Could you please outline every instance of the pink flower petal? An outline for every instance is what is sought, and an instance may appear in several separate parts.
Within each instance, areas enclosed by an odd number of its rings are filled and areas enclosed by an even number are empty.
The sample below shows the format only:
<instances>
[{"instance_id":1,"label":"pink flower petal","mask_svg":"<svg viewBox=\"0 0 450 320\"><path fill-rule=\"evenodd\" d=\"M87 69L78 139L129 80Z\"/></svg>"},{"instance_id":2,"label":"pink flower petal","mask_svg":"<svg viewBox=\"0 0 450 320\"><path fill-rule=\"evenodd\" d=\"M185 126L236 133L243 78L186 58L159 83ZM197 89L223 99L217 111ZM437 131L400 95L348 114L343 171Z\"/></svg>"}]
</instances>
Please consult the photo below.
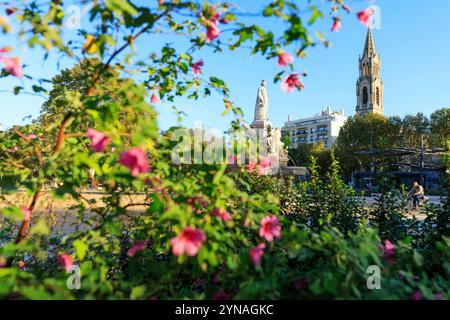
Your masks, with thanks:
<instances>
[{"instance_id":1,"label":"pink flower petal","mask_svg":"<svg viewBox=\"0 0 450 320\"><path fill-rule=\"evenodd\" d=\"M145 240L140 240L138 241L132 245L130 249L128 250L127 255L130 257L132 257L137 253L145 249L147 244L147 241Z\"/></svg>"},{"instance_id":2,"label":"pink flower petal","mask_svg":"<svg viewBox=\"0 0 450 320\"><path fill-rule=\"evenodd\" d=\"M293 55L285 52L282 52L279 56L278 63L276 64L280 67L283 67L288 65L292 63L294 60L294 59Z\"/></svg>"},{"instance_id":3,"label":"pink flower petal","mask_svg":"<svg viewBox=\"0 0 450 320\"><path fill-rule=\"evenodd\" d=\"M209 42L211 42L218 38L221 32L216 23L215 22L211 22L208 24L207 31L207 36L206 40Z\"/></svg>"},{"instance_id":4,"label":"pink flower petal","mask_svg":"<svg viewBox=\"0 0 450 320\"><path fill-rule=\"evenodd\" d=\"M366 9L357 13L357 16L359 20L364 26L369 27L371 22L371 18L374 12L372 8L371 9L370 7Z\"/></svg>"},{"instance_id":5,"label":"pink flower petal","mask_svg":"<svg viewBox=\"0 0 450 320\"><path fill-rule=\"evenodd\" d=\"M0 56L0 61L4 64L4 68L7 72L16 77L21 78L23 77L23 73L22 68L20 65L20 59L17 57L4 57Z\"/></svg>"},{"instance_id":6,"label":"pink flower petal","mask_svg":"<svg viewBox=\"0 0 450 320\"><path fill-rule=\"evenodd\" d=\"M92 146L92 150L95 152L103 152L111 141L107 136L105 133L89 128L87 132L87 135L91 142Z\"/></svg>"},{"instance_id":7,"label":"pink flower petal","mask_svg":"<svg viewBox=\"0 0 450 320\"><path fill-rule=\"evenodd\" d=\"M30 220L31 216L31 211L26 207L22 207L21 210L25 217L25 220Z\"/></svg>"},{"instance_id":8,"label":"pink flower petal","mask_svg":"<svg viewBox=\"0 0 450 320\"><path fill-rule=\"evenodd\" d=\"M73 259L71 256L64 254L58 254L58 263L62 266L63 266L65 270L69 272L72 269L73 265Z\"/></svg>"},{"instance_id":9,"label":"pink flower petal","mask_svg":"<svg viewBox=\"0 0 450 320\"><path fill-rule=\"evenodd\" d=\"M192 65L192 69L194 74L202 74L203 72L202 68L204 65L204 64L203 60L199 60L199 61L195 63Z\"/></svg>"},{"instance_id":10,"label":"pink flower petal","mask_svg":"<svg viewBox=\"0 0 450 320\"><path fill-rule=\"evenodd\" d=\"M335 32L339 32L341 28L341 22L340 18L336 17L334 20L333 27L332 25L331 32L337 31Z\"/></svg>"},{"instance_id":11,"label":"pink flower petal","mask_svg":"<svg viewBox=\"0 0 450 320\"><path fill-rule=\"evenodd\" d=\"M264 250L266 247L265 243L262 243L251 249L249 251L249 255L251 260L254 265L254 266L258 266L261 258L264 253Z\"/></svg>"},{"instance_id":12,"label":"pink flower petal","mask_svg":"<svg viewBox=\"0 0 450 320\"><path fill-rule=\"evenodd\" d=\"M281 226L279 226L279 221L277 217L275 216L267 216L263 218L261 222L261 226L259 230L259 235L267 241L272 242L274 238L281 238Z\"/></svg>"},{"instance_id":13,"label":"pink flower petal","mask_svg":"<svg viewBox=\"0 0 450 320\"><path fill-rule=\"evenodd\" d=\"M119 161L123 166L127 167L130 171L132 176L135 177L142 173L147 173L150 167L148 161L147 154L141 149L136 147L126 152L121 153Z\"/></svg>"},{"instance_id":14,"label":"pink flower petal","mask_svg":"<svg viewBox=\"0 0 450 320\"><path fill-rule=\"evenodd\" d=\"M175 237L171 239L170 243L172 247L172 253L177 256L181 256L185 253L189 256L195 256L202 246L206 239L206 235L202 229L196 229L189 227L185 227L182 232L182 233Z\"/></svg>"},{"instance_id":15,"label":"pink flower petal","mask_svg":"<svg viewBox=\"0 0 450 320\"><path fill-rule=\"evenodd\" d=\"M151 103L156 104L160 102L159 94L156 92L154 92L151 98Z\"/></svg>"},{"instance_id":16,"label":"pink flower petal","mask_svg":"<svg viewBox=\"0 0 450 320\"><path fill-rule=\"evenodd\" d=\"M228 221L231 220L231 215L225 210L217 208L215 208L211 213L212 216L214 216L218 217L224 221Z\"/></svg>"}]
</instances>

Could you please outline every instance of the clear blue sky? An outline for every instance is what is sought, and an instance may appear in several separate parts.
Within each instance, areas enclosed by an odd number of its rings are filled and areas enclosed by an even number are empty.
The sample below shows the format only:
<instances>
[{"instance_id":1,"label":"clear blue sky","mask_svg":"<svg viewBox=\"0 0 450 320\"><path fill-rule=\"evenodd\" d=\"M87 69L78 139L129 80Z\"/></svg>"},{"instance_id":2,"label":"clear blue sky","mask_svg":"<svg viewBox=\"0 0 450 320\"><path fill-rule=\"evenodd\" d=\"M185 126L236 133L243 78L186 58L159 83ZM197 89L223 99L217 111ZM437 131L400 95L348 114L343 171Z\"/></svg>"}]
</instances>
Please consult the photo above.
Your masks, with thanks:
<instances>
[{"instance_id":1,"label":"clear blue sky","mask_svg":"<svg viewBox=\"0 0 450 320\"><path fill-rule=\"evenodd\" d=\"M375 43L382 60L382 74L384 85L384 102L385 112L387 116L421 112L428 115L437 109L450 106L450 0L413 1L409 0L381 0L373 1L347 1L354 11L351 15L342 15L342 32L330 34L331 19L326 11L324 21L313 26L313 30L325 32L333 44L331 48L320 46L310 49L307 59L296 59L296 67L298 71L308 70L309 77L304 79L306 86L304 91L291 94L281 92L278 84L272 84L273 77L279 70L275 60L266 60L258 56L249 56L247 49L219 55L213 54L209 49L195 53L196 58L205 60L205 76L213 73L226 81L231 89L233 101L244 110L247 121L251 121L257 89L262 79L268 79L269 117L274 126L282 126L289 114L296 118L314 115L329 105L334 109L344 108L347 115L353 115L356 103L355 88L358 72L358 57L362 52L367 30L356 20L355 13L372 3L381 7L381 30L374 30ZM29 122L21 119L29 115L36 117L44 100L39 97L24 95L17 96L3 91L22 84L20 80L10 77L0 80L0 123L5 127ZM188 114L182 124L189 126L200 121L211 127L225 130L232 116L220 117L223 107L220 96L194 101L182 99L176 101L177 106ZM43 63L42 52L22 47L17 51L27 65L26 72L36 77L50 78L62 68L71 66L74 62L64 59L58 64L58 58L52 55ZM160 128L166 129L177 122L170 105L162 103L158 105ZM237 0L243 11L256 12L268 1L258 0ZM148 36L138 43L139 54L148 55L155 49L155 41ZM0 46L16 44L15 39L4 37L0 40ZM76 32L67 32L66 37L76 37ZM159 38L156 43L162 43L169 40ZM316 0L315 3L326 3L326 0ZM179 45L180 49L187 47L184 43ZM253 19L258 23L265 20Z\"/></svg>"}]
</instances>

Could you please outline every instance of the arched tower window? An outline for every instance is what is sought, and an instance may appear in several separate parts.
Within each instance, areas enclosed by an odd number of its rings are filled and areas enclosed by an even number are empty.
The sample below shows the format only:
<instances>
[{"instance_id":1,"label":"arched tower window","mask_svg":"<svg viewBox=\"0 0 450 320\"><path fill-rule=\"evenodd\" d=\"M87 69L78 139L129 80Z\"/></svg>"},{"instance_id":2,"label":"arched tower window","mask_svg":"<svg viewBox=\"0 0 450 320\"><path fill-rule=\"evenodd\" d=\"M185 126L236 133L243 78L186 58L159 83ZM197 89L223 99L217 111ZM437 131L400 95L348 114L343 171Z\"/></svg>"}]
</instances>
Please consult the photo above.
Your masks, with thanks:
<instances>
[{"instance_id":1,"label":"arched tower window","mask_svg":"<svg viewBox=\"0 0 450 320\"><path fill-rule=\"evenodd\" d=\"M380 105L380 92L378 86L376 89L376 104L379 105Z\"/></svg>"},{"instance_id":2,"label":"arched tower window","mask_svg":"<svg viewBox=\"0 0 450 320\"><path fill-rule=\"evenodd\" d=\"M365 69L364 73L366 73L363 75L368 76L369 74L369 67L366 63L364 70Z\"/></svg>"},{"instance_id":3,"label":"arched tower window","mask_svg":"<svg viewBox=\"0 0 450 320\"><path fill-rule=\"evenodd\" d=\"M367 87L364 87L363 90L363 105L366 106L367 106L368 102L368 91Z\"/></svg>"}]
</instances>

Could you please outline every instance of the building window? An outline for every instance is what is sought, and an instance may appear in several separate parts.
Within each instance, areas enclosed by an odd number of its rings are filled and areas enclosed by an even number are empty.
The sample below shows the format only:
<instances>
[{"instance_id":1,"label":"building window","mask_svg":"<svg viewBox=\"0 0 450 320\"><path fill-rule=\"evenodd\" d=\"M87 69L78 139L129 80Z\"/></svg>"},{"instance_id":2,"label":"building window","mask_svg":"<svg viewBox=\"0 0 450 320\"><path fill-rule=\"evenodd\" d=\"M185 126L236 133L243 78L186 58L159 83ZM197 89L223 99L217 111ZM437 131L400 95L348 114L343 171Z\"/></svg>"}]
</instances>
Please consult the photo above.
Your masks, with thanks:
<instances>
[{"instance_id":1,"label":"building window","mask_svg":"<svg viewBox=\"0 0 450 320\"><path fill-rule=\"evenodd\" d=\"M380 105L380 92L378 86L376 89L376 104L379 105Z\"/></svg>"},{"instance_id":2,"label":"building window","mask_svg":"<svg viewBox=\"0 0 450 320\"><path fill-rule=\"evenodd\" d=\"M366 106L367 106L368 102L368 91L367 87L364 87L363 90L363 105Z\"/></svg>"}]
</instances>

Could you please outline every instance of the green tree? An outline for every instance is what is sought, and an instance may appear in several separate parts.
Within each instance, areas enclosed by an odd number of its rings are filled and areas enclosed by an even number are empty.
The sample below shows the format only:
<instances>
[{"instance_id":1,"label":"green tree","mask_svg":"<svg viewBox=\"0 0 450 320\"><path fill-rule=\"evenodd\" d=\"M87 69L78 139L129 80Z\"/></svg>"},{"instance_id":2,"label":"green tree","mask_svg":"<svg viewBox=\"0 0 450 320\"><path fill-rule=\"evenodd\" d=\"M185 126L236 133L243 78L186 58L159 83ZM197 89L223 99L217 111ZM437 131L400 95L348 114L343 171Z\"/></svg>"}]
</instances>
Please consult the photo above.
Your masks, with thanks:
<instances>
[{"instance_id":1,"label":"green tree","mask_svg":"<svg viewBox=\"0 0 450 320\"><path fill-rule=\"evenodd\" d=\"M72 68L63 70L52 79L52 88L49 93L49 96L42 106L39 118L34 122L42 131L46 139L46 145L51 146L56 142L58 132L57 126L63 119L65 114L69 111L74 111L83 107L80 102L82 97L89 88L90 84L85 80L90 78L100 69L105 68L98 80L95 89L92 94L98 95L104 102L98 106L101 108L105 101L113 101L119 104L119 121L116 125L123 127L126 134L130 134L135 127L133 120L137 118L136 109L125 110L121 104L117 93L123 82L128 80L120 80L120 74L114 67L110 66L106 67L99 58L85 58L79 63L75 64ZM71 135L82 135L86 133L87 128L91 127L95 128L95 124L85 116L85 117L78 127L71 127ZM125 143L129 144L129 139L124 138Z\"/></svg>"},{"instance_id":2,"label":"green tree","mask_svg":"<svg viewBox=\"0 0 450 320\"><path fill-rule=\"evenodd\" d=\"M341 164L344 177L349 180L351 173L355 170L370 170L371 157L358 155L357 156L356 152L367 150L384 150L390 148L399 146L399 136L401 132L400 121L398 117L387 118L380 115L375 114L362 117L357 116L349 118L345 125L341 129L336 145L336 155ZM379 160L381 166L385 165L387 160L382 156Z\"/></svg>"},{"instance_id":3,"label":"green tree","mask_svg":"<svg viewBox=\"0 0 450 320\"><path fill-rule=\"evenodd\" d=\"M450 139L450 108L442 108L432 113L430 117L430 137L429 141L430 143L430 147L442 148L446 148Z\"/></svg>"},{"instance_id":4,"label":"green tree","mask_svg":"<svg viewBox=\"0 0 450 320\"><path fill-rule=\"evenodd\" d=\"M428 137L430 130L430 121L425 115L421 113L417 113L416 115L407 115L403 118L402 123L402 141L404 147L415 148L420 148L421 144L421 139L423 135L424 138L424 146L427 147L428 145Z\"/></svg>"},{"instance_id":5,"label":"green tree","mask_svg":"<svg viewBox=\"0 0 450 320\"><path fill-rule=\"evenodd\" d=\"M293 149L289 149L289 153L292 158L297 166L301 166L310 167L312 158L314 158L318 167L318 171L321 176L325 175L327 170L331 163L331 150L325 148L325 145L323 141L310 144L305 143L303 144L298 144L297 148Z\"/></svg>"}]
</instances>

